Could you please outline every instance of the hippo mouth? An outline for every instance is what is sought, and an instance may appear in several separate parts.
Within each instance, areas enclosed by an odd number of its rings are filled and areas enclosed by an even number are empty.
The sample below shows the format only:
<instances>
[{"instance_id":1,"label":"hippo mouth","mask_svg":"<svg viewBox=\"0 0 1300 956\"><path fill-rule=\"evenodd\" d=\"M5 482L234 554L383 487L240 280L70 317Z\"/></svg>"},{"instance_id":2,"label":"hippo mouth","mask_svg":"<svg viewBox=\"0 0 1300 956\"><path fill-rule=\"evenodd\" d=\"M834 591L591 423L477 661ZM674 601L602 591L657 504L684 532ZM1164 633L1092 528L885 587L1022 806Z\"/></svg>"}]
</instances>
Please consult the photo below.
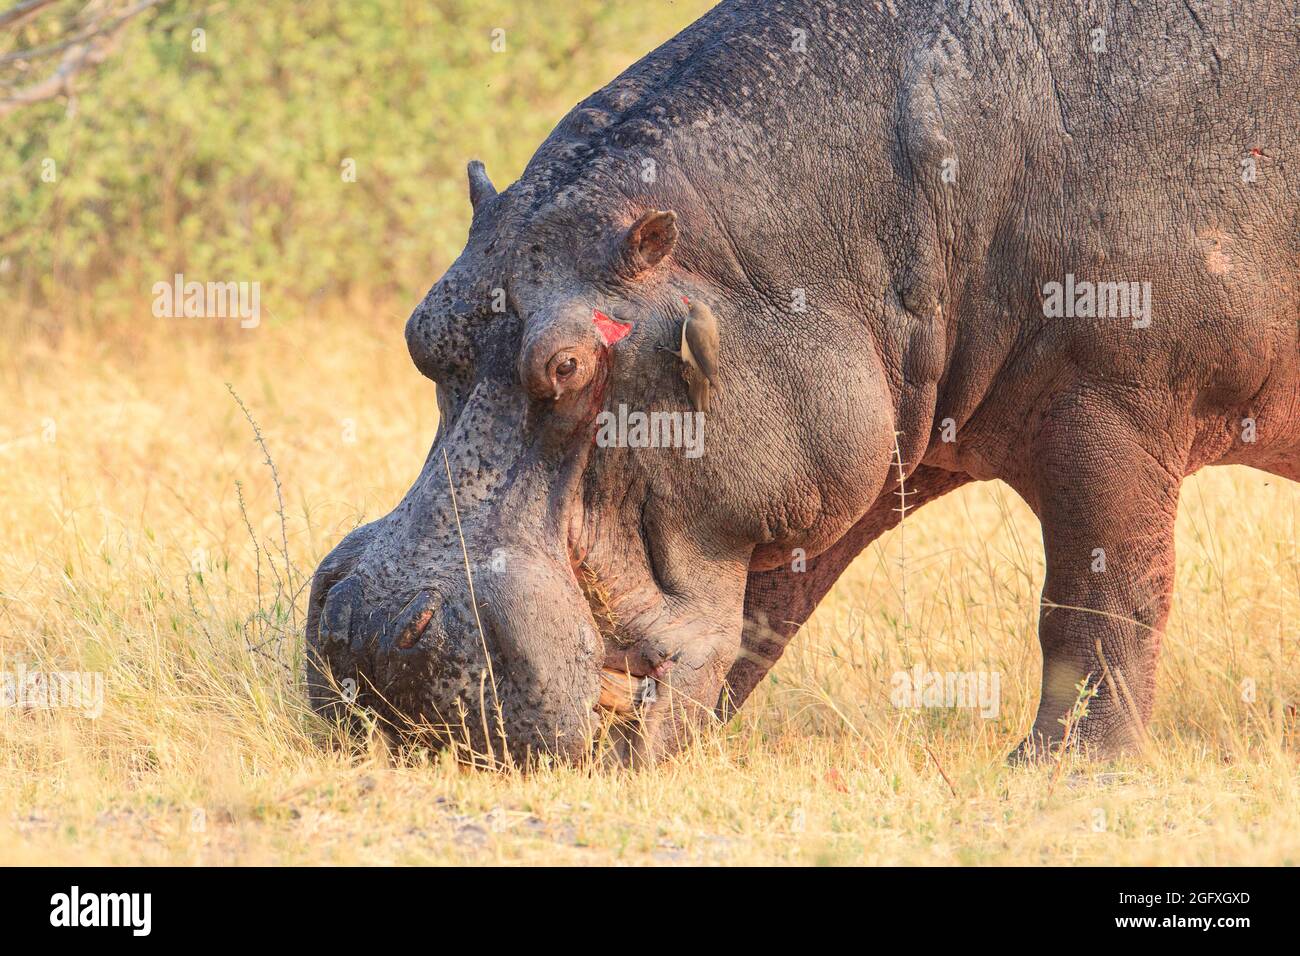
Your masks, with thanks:
<instances>
[{"instance_id":1,"label":"hippo mouth","mask_svg":"<svg viewBox=\"0 0 1300 956\"><path fill-rule=\"evenodd\" d=\"M657 680L651 677L637 677L626 671L603 667L600 673L600 687L596 708L621 717L631 717L639 715L644 709L658 701Z\"/></svg>"},{"instance_id":2,"label":"hippo mouth","mask_svg":"<svg viewBox=\"0 0 1300 956\"><path fill-rule=\"evenodd\" d=\"M660 698L660 684L680 658L680 652L675 653L653 666L635 651L636 643L614 610L609 589L592 568L583 562L575 562L574 575L587 601L591 616L605 648L605 655L599 670L599 694L593 709L626 720L643 719Z\"/></svg>"},{"instance_id":3,"label":"hippo mouth","mask_svg":"<svg viewBox=\"0 0 1300 956\"><path fill-rule=\"evenodd\" d=\"M659 699L658 689L660 680L665 677L680 655L675 655L645 675L638 675L629 670L603 666L600 672L600 688L596 708L624 717L640 716Z\"/></svg>"},{"instance_id":4,"label":"hippo mouth","mask_svg":"<svg viewBox=\"0 0 1300 956\"><path fill-rule=\"evenodd\" d=\"M658 754L686 697L679 682L694 675L688 635L679 622L663 614L650 587L636 586L634 575L594 571L583 555L564 562L577 591L562 617L579 624L585 643L568 650L566 673L574 683L530 686L519 675L529 676L529 659L501 654L503 606L521 616L544 617L547 601L539 589L505 592L513 608L480 587L482 622L471 616L470 603L440 596L456 590L446 583L432 584L386 609L383 601L366 595L358 567L358 555L370 542L373 531L361 530L325 558L314 579L308 617L308 689L316 709L352 722L357 707L372 712L395 740L411 739L440 749L449 745L472 762L506 741L521 761L531 752L550 750L575 758L633 766ZM529 582L533 572L514 561L510 569ZM457 642L460 633L477 634L478 641ZM494 663L496 675L485 685L483 676ZM495 703L498 680L505 706ZM492 586L498 579L490 574L484 580ZM473 713L487 714L476 723Z\"/></svg>"}]
</instances>

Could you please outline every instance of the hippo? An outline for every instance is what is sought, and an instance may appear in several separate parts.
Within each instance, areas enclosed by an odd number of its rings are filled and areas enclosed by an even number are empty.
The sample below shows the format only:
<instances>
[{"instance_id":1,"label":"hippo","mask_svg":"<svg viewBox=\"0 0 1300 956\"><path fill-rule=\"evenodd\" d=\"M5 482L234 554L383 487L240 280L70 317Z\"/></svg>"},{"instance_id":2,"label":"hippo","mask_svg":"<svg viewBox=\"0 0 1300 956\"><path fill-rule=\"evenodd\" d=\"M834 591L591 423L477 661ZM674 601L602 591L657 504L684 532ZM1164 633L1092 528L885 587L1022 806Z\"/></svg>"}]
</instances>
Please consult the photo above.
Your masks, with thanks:
<instances>
[{"instance_id":1,"label":"hippo","mask_svg":"<svg viewBox=\"0 0 1300 956\"><path fill-rule=\"evenodd\" d=\"M1300 63L1295 4L1038 0L727 0L568 112L510 187L498 192L480 162L467 167L472 221L464 250L409 316L404 339L416 369L435 383L439 428L419 476L392 512L347 534L315 571L306 628L307 694L323 715L366 714L392 734L496 765L585 760L600 752L625 765L650 765L741 706L856 554L908 513L969 482L1001 479L1040 519L1046 567L1038 625L1043 667L1038 714L1010 758L1030 761L1068 746L1105 757L1142 748L1154 698L1157 662L1174 580L1174 526L1182 480L1205 465L1235 463L1300 480ZM682 327L697 302L715 330L705 411L695 407Z\"/></svg>"}]
</instances>

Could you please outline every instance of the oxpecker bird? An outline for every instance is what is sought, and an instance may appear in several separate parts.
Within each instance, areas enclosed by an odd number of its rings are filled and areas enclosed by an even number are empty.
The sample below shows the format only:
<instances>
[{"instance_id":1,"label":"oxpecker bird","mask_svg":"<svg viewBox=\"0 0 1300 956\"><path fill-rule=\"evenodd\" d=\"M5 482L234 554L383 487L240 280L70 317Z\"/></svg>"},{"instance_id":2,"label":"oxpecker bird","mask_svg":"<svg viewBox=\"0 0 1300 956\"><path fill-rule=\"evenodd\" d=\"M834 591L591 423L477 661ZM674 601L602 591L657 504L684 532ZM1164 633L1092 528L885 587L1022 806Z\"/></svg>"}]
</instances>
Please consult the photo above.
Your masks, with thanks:
<instances>
[{"instance_id":1,"label":"oxpecker bird","mask_svg":"<svg viewBox=\"0 0 1300 956\"><path fill-rule=\"evenodd\" d=\"M705 304L688 301L683 295L683 300L688 306L688 316L683 322L678 350L669 350L683 362L691 403L698 412L709 412L711 392L720 391L717 376L719 357L719 332L716 317Z\"/></svg>"}]
</instances>

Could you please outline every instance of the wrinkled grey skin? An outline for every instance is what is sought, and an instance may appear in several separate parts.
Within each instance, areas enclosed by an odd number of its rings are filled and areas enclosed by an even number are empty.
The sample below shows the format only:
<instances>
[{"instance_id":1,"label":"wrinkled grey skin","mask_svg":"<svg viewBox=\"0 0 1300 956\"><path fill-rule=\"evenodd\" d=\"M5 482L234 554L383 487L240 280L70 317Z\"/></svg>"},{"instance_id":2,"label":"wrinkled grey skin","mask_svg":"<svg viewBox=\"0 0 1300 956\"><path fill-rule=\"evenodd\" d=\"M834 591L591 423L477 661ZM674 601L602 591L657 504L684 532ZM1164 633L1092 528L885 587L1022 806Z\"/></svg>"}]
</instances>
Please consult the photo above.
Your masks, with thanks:
<instances>
[{"instance_id":1,"label":"wrinkled grey skin","mask_svg":"<svg viewBox=\"0 0 1300 956\"><path fill-rule=\"evenodd\" d=\"M1173 523L1181 479L1205 464L1237 462L1300 478L1300 375L1297 367L1300 80L1293 5L1262 0L1250 4L1008 2L724 3L573 110L540 148L520 180L500 194L473 174L474 219L465 251L411 315L405 337L417 369L438 383L439 432L419 479L391 514L348 535L316 572L307 633L310 654L337 680L358 680L361 704L428 724L456 726L479 750L574 757L587 753L601 663L643 675L678 653L625 756L654 758L672 751L685 727L742 703L855 554L896 521L895 433L915 506L972 480L1005 479L1041 517L1047 564L1040 632L1045 666L1039 715L1020 754L1057 741L1080 679L1098 689L1079 738L1105 752L1137 745L1151 710L1156 659L1173 583ZM613 408L689 410L679 364L668 352L685 311L682 295L709 304L721 328L720 386L698 460L671 449L594 448L595 413ZM1150 281L1154 314L1147 329L1122 318L1044 318L1043 287L1070 274L1093 281ZM579 558L607 585L622 637L606 646L574 576ZM643 245L628 227L649 210L673 210L678 235ZM607 347L592 322L593 308L635 325L627 337ZM480 614L475 621L447 473L450 469ZM315 665L308 670L315 705L327 710L337 696ZM791 569L797 548L809 557L806 572ZM1247 156L1258 175L1242 182Z\"/></svg>"}]
</instances>

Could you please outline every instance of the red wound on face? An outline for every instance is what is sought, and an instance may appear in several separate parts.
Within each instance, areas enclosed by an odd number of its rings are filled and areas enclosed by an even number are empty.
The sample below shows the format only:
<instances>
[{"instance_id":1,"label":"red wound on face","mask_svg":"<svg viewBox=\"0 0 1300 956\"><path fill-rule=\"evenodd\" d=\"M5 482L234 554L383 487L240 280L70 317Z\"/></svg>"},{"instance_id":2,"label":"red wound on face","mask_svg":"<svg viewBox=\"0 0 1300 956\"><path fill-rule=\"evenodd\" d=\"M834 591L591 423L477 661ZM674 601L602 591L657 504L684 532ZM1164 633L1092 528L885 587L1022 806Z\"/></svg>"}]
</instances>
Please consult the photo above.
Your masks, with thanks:
<instances>
[{"instance_id":1,"label":"red wound on face","mask_svg":"<svg viewBox=\"0 0 1300 956\"><path fill-rule=\"evenodd\" d=\"M593 323L597 328L606 346L612 346L629 334L632 328L632 324L614 319L597 309L593 309Z\"/></svg>"}]
</instances>

